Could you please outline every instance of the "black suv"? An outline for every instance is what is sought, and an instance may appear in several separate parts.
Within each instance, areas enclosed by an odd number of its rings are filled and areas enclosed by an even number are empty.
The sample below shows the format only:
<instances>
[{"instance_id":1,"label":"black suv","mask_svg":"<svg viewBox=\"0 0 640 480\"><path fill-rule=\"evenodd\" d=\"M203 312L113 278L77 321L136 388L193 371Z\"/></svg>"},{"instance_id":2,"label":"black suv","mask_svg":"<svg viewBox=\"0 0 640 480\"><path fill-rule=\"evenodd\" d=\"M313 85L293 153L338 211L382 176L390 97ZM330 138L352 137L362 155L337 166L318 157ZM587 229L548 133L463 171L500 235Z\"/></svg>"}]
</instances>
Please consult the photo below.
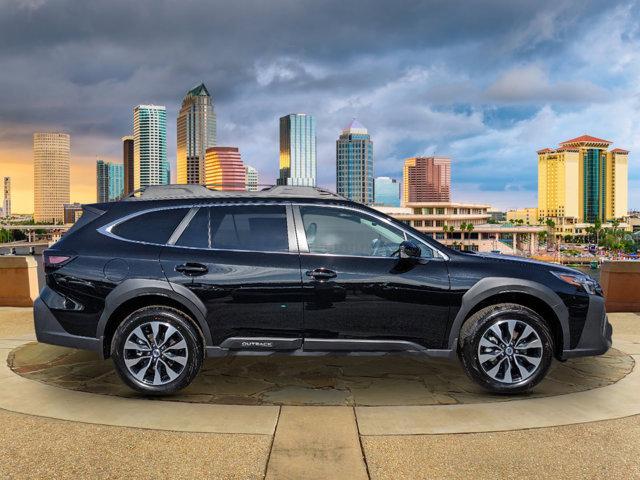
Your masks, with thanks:
<instances>
[{"instance_id":1,"label":"black suv","mask_svg":"<svg viewBox=\"0 0 640 480\"><path fill-rule=\"evenodd\" d=\"M610 347L612 329L606 317L602 292L598 283L577 270L513 257L458 252L445 247L424 234L373 209L317 188L277 186L258 192L220 192L200 186L149 187L124 201L85 206L81 219L45 255L46 286L35 303L35 329L40 342L93 350L106 359L111 356L122 379L134 389L147 394L171 393L190 384L205 358L237 354L310 354L417 353L435 357L460 358L469 377L491 392L514 393L529 390L544 377L553 359L602 354Z\"/></svg>"}]
</instances>

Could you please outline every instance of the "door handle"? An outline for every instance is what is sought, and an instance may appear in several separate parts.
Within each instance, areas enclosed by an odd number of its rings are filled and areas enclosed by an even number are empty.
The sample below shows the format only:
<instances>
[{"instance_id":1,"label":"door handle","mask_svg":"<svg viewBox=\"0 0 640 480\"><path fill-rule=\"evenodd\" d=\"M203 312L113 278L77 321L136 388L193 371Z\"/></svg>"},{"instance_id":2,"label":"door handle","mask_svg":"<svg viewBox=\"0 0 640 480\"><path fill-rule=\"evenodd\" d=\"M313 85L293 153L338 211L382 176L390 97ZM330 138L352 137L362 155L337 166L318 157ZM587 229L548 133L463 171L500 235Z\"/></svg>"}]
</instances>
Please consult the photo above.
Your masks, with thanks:
<instances>
[{"instance_id":1,"label":"door handle","mask_svg":"<svg viewBox=\"0 0 640 480\"><path fill-rule=\"evenodd\" d=\"M188 263L180 265L175 267L175 271L183 274L187 276L200 276L206 274L208 271L208 267L205 265L197 263Z\"/></svg>"},{"instance_id":2,"label":"door handle","mask_svg":"<svg viewBox=\"0 0 640 480\"><path fill-rule=\"evenodd\" d=\"M316 268L318 269L306 271L306 275L313 278L317 280L326 280L334 278L338 275L336 272L326 268Z\"/></svg>"}]
</instances>

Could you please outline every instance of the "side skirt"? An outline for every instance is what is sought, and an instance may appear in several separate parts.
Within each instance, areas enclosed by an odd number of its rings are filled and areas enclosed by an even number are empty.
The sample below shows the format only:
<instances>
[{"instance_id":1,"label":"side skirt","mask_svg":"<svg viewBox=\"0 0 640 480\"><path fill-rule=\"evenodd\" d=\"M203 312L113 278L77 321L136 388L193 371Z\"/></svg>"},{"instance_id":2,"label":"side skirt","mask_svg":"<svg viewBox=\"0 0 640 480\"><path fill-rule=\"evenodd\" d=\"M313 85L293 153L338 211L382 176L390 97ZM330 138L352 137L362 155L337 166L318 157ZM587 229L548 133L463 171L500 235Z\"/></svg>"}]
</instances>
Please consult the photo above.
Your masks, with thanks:
<instances>
[{"instance_id":1,"label":"side skirt","mask_svg":"<svg viewBox=\"0 0 640 480\"><path fill-rule=\"evenodd\" d=\"M220 346L206 347L206 353L208 357L222 357L231 355L242 356L265 356L274 355L307 356L343 355L352 356L376 356L394 354L412 354L438 358L455 359L456 355L455 350L445 349L429 349L413 342L394 340L327 339L312 338L306 339L299 338L249 337L232 337L225 340Z\"/></svg>"}]
</instances>

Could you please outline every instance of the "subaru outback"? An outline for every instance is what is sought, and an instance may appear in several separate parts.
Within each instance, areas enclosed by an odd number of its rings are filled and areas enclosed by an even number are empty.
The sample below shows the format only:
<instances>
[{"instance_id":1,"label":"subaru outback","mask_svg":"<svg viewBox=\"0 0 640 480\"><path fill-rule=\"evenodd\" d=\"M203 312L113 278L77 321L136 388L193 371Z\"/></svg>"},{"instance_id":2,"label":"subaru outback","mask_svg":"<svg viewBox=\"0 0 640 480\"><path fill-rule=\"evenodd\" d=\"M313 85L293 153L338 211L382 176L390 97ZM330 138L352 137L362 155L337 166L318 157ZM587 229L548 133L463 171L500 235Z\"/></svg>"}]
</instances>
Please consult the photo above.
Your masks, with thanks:
<instances>
[{"instance_id":1,"label":"subaru outback","mask_svg":"<svg viewBox=\"0 0 640 480\"><path fill-rule=\"evenodd\" d=\"M572 357L604 354L610 346L612 329L607 319L600 284L581 272L558 265L500 255L456 251L374 209L347 200L325 190L308 187L277 186L256 192L225 192L192 185L148 187L121 201L84 206L82 218L56 243L43 253L46 283L34 305L36 335L40 342L92 350L104 358L111 357L124 383L144 394L169 394L185 387L195 378L205 357L284 354L307 355L405 353L459 359L467 375L481 386L494 393L516 393L528 391L544 378L554 358L561 361Z\"/></svg>"}]
</instances>

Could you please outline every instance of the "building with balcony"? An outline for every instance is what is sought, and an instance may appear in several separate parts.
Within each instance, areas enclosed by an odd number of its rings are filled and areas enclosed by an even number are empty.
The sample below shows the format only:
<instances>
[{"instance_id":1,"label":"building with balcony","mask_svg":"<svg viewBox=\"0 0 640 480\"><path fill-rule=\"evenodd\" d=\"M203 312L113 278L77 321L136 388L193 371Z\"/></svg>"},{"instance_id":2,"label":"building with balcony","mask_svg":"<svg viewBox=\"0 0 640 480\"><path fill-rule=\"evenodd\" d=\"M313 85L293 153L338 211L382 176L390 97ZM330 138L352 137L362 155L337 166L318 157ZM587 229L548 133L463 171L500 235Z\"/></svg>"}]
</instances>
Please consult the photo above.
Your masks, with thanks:
<instances>
[{"instance_id":1,"label":"building with balcony","mask_svg":"<svg viewBox=\"0 0 640 480\"><path fill-rule=\"evenodd\" d=\"M169 164L167 158L166 129L166 110L165 106L147 105L138 105L134 109L134 190L150 185L157 185L168 184L170 177Z\"/></svg>"},{"instance_id":2,"label":"building with balcony","mask_svg":"<svg viewBox=\"0 0 640 480\"><path fill-rule=\"evenodd\" d=\"M612 142L587 135L561 142L557 149L544 148L538 151L538 208L540 217L556 219L563 223L584 223L593 223L597 218L603 222L616 218L627 217L628 197L628 151L617 148L607 151Z\"/></svg>"},{"instance_id":3,"label":"building with balcony","mask_svg":"<svg viewBox=\"0 0 640 480\"><path fill-rule=\"evenodd\" d=\"M514 209L506 211L506 220L510 222L521 222L528 225L536 225L541 223L540 220L538 208L522 208L520 209Z\"/></svg>"},{"instance_id":4,"label":"building with balcony","mask_svg":"<svg viewBox=\"0 0 640 480\"><path fill-rule=\"evenodd\" d=\"M446 157L413 157L404 161L402 188L402 205L413 202L449 202L451 190L451 160Z\"/></svg>"},{"instance_id":5,"label":"building with balcony","mask_svg":"<svg viewBox=\"0 0 640 480\"><path fill-rule=\"evenodd\" d=\"M545 229L540 226L521 226L510 224L488 224L490 205L449 202L410 202L401 207L395 207L373 206L378 210L413 227L421 232L454 249L488 252L492 251L506 254L533 255L538 249L538 234ZM469 224L473 225L473 230L469 231L460 227Z\"/></svg>"},{"instance_id":6,"label":"building with balcony","mask_svg":"<svg viewBox=\"0 0 640 480\"><path fill-rule=\"evenodd\" d=\"M244 191L246 188L246 170L237 147L218 147L211 147L206 150L205 162L206 184L209 188L216 190L235 191Z\"/></svg>"},{"instance_id":7,"label":"building with balcony","mask_svg":"<svg viewBox=\"0 0 640 480\"><path fill-rule=\"evenodd\" d=\"M367 129L354 118L342 131L336 143L336 192L342 196L356 202L368 205L374 203L374 173L373 144Z\"/></svg>"}]
</instances>

